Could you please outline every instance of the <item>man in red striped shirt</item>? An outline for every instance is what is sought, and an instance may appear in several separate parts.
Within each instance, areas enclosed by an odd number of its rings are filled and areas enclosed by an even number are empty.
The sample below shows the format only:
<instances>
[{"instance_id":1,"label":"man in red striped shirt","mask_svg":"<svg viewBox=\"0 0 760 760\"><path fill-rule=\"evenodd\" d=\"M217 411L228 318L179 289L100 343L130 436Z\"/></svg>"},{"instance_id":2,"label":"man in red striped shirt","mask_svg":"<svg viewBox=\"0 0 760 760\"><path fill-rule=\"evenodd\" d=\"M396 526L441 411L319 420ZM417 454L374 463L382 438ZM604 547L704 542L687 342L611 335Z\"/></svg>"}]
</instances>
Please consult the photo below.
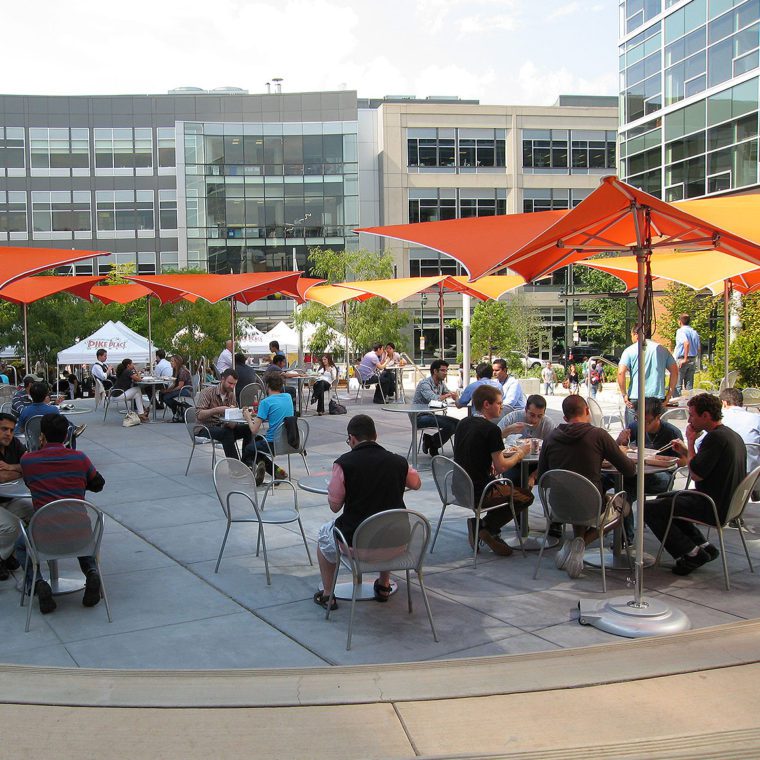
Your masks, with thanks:
<instances>
[{"instance_id":1,"label":"man in red striped shirt","mask_svg":"<svg viewBox=\"0 0 760 760\"><path fill-rule=\"evenodd\" d=\"M50 502L60 499L84 499L86 490L97 492L103 489L105 482L84 453L64 447L69 422L61 414L45 414L41 421L41 447L38 451L25 453L21 460L21 468L24 479L31 493L35 512ZM80 567L86 578L83 605L89 607L97 605L100 600L101 583L94 556L78 557ZM67 535L75 540L79 531L90 530L89 517L85 511L73 510L66 515L66 519L53 525L45 525L45 530L56 530L56 538L64 539ZM56 606L49 583L42 578L38 568L38 579L34 591L38 596L41 613L47 614L55 610ZM16 548L17 559L23 565L26 559L24 546L22 541ZM30 566L27 570L27 585L31 584L32 571Z\"/></svg>"}]
</instances>

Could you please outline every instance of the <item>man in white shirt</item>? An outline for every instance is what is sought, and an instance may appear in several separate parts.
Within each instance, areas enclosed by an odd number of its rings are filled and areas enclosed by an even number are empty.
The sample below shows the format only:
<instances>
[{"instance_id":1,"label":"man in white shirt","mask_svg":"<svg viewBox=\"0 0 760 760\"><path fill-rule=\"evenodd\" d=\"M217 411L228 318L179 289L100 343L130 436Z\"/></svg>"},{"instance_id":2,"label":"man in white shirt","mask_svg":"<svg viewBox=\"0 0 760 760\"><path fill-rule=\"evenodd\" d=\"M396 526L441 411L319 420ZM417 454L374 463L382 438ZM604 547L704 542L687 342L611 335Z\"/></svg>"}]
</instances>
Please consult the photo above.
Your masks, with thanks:
<instances>
[{"instance_id":1,"label":"man in white shirt","mask_svg":"<svg viewBox=\"0 0 760 760\"><path fill-rule=\"evenodd\" d=\"M495 359L493 362L493 369L494 377L502 387L503 399L503 404L510 407L515 411L525 409L526 403L526 398L524 393L517 378L510 374L505 359ZM510 410L504 410L501 415L505 414Z\"/></svg>"},{"instance_id":2,"label":"man in white shirt","mask_svg":"<svg viewBox=\"0 0 760 760\"><path fill-rule=\"evenodd\" d=\"M228 340L225 345L225 349L220 354L215 363L217 371L220 377L227 370L233 368L232 346L233 344L232 340Z\"/></svg>"},{"instance_id":3,"label":"man in white shirt","mask_svg":"<svg viewBox=\"0 0 760 760\"><path fill-rule=\"evenodd\" d=\"M545 395L553 395L554 385L557 380L555 371L552 366L550 360L545 367L541 371L541 377L544 387L544 391Z\"/></svg>"},{"instance_id":4,"label":"man in white shirt","mask_svg":"<svg viewBox=\"0 0 760 760\"><path fill-rule=\"evenodd\" d=\"M166 353L162 348L155 351L155 363L153 375L158 379L163 379L167 381L171 379L173 375L173 371L171 363L166 358ZM148 396L152 399L155 392L157 391L156 386L149 386L147 390ZM162 409L165 405L158 400L155 405L157 409Z\"/></svg>"},{"instance_id":5,"label":"man in white shirt","mask_svg":"<svg viewBox=\"0 0 760 760\"><path fill-rule=\"evenodd\" d=\"M760 444L760 414L743 409L743 395L741 391L735 388L727 388L720 392L719 397L722 403L722 421L725 426L735 431L746 444ZM760 453L747 448L747 473L760 465Z\"/></svg>"}]
</instances>

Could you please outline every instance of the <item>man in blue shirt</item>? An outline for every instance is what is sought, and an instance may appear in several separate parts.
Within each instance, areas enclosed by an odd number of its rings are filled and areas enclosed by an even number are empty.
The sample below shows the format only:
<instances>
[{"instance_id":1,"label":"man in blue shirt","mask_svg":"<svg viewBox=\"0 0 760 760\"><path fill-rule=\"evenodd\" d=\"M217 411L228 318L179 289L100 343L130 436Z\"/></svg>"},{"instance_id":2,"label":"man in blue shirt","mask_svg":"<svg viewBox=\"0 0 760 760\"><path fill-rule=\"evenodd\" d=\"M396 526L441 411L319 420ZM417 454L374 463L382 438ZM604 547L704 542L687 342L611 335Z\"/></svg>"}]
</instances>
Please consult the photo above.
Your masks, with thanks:
<instances>
[{"instance_id":1,"label":"man in blue shirt","mask_svg":"<svg viewBox=\"0 0 760 760\"><path fill-rule=\"evenodd\" d=\"M247 407L242 410L254 439L243 451L242 461L249 466L256 460L256 482L260 486L266 470L276 480L285 480L288 476L286 471L279 467L275 467L270 456L274 449L274 443L278 436L286 417L294 416L294 409L291 397L283 391L284 380L281 373L272 373L264 379L269 393L260 403L254 419ZM262 424L268 421L268 428L263 437L259 434Z\"/></svg>"},{"instance_id":2,"label":"man in blue shirt","mask_svg":"<svg viewBox=\"0 0 760 760\"><path fill-rule=\"evenodd\" d=\"M501 387L503 396L503 403L502 416L510 412L509 407L514 411L524 410L526 406L526 398L518 379L510 374L506 361L503 359L495 359L493 362L493 371L496 379Z\"/></svg>"},{"instance_id":3,"label":"man in blue shirt","mask_svg":"<svg viewBox=\"0 0 760 760\"><path fill-rule=\"evenodd\" d=\"M476 381L464 388L460 396L456 401L457 408L467 407L470 404L474 391L479 387L483 385L489 385L497 388L501 391L501 384L497 381L493 379L493 370L492 366L486 363L482 363L476 366Z\"/></svg>"},{"instance_id":4,"label":"man in blue shirt","mask_svg":"<svg viewBox=\"0 0 760 760\"><path fill-rule=\"evenodd\" d=\"M678 378L678 367L674 358L668 350L651 339L651 327L647 326L645 330L645 357L644 362L645 384L645 398L659 399L665 405L674 394ZM634 342L625 349L619 361L617 377L618 386L626 408L626 424L633 422L635 413L635 403L638 398L638 348L637 337L638 327L634 327L631 333ZM669 373L669 388L665 389L665 372ZM630 376L626 387L626 375Z\"/></svg>"},{"instance_id":5,"label":"man in blue shirt","mask_svg":"<svg viewBox=\"0 0 760 760\"><path fill-rule=\"evenodd\" d=\"M679 317L679 327L676 333L674 356L678 366L678 380L675 394L680 396L682 389L692 390L697 362L701 352L701 340L695 329L690 326L690 314L683 313Z\"/></svg>"}]
</instances>

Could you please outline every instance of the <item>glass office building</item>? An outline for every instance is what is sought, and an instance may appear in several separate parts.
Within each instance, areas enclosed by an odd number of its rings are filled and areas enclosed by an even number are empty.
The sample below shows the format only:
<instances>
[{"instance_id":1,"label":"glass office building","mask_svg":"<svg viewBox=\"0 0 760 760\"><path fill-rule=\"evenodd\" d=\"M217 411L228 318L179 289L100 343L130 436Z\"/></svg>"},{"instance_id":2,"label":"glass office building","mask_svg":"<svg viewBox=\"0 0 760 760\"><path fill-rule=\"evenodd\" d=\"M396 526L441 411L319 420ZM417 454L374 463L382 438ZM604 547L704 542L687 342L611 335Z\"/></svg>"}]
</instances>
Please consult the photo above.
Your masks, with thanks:
<instances>
[{"instance_id":1,"label":"glass office building","mask_svg":"<svg viewBox=\"0 0 760 760\"><path fill-rule=\"evenodd\" d=\"M619 61L620 81L620 178L666 200L674 201L758 186L758 108L759 96L760 0L621 0Z\"/></svg>"}]
</instances>

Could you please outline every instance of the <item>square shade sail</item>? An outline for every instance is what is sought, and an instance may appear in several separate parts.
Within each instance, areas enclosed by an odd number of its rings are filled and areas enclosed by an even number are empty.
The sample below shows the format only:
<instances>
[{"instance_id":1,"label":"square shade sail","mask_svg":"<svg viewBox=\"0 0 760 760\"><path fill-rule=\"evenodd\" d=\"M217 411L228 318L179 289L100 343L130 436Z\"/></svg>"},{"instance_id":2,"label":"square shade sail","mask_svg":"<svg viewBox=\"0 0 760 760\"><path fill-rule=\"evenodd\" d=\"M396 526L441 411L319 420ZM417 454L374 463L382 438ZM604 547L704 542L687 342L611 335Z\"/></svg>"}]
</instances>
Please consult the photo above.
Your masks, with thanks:
<instances>
[{"instance_id":1,"label":"square shade sail","mask_svg":"<svg viewBox=\"0 0 760 760\"><path fill-rule=\"evenodd\" d=\"M0 246L0 289L4 287L15 280L61 266L90 258L111 255L107 252L43 248Z\"/></svg>"}]
</instances>

